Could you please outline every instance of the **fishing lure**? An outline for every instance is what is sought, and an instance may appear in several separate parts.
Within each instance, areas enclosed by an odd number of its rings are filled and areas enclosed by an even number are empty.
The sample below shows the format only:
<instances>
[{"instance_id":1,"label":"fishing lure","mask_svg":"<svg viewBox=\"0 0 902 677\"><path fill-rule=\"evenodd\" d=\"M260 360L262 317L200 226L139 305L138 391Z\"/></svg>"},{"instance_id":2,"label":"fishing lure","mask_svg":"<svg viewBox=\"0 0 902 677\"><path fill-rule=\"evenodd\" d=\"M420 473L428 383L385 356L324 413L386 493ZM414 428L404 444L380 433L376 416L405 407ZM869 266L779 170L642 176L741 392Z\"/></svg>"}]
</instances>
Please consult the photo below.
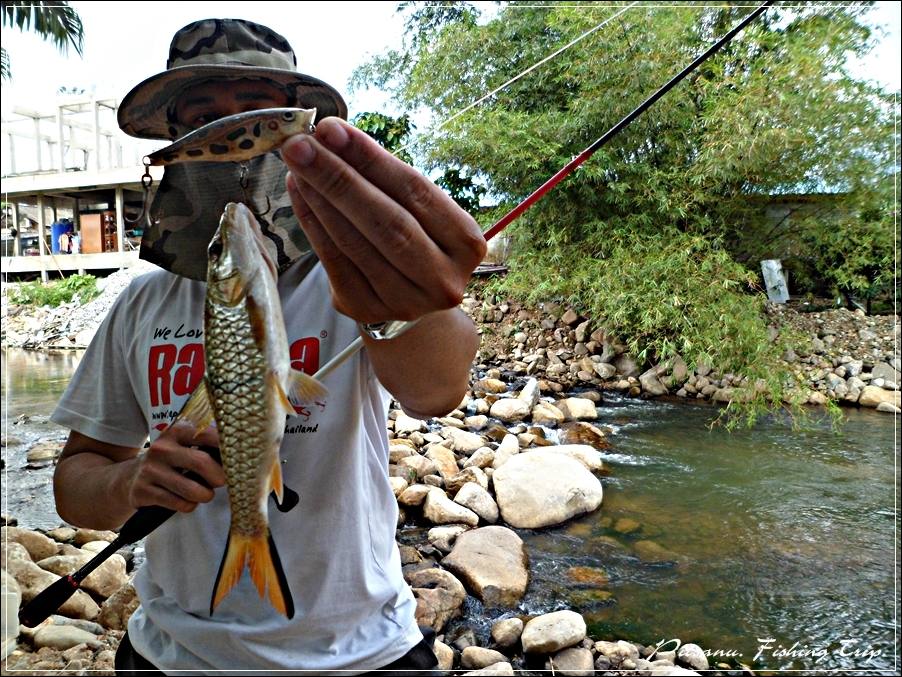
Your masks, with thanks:
<instances>
[{"instance_id":1,"label":"fishing lure","mask_svg":"<svg viewBox=\"0 0 902 677\"><path fill-rule=\"evenodd\" d=\"M149 166L165 166L179 162L224 161L242 162L277 149L290 136L303 133L312 134L315 130L316 109L282 108L271 108L249 111L221 118L198 128L167 146L146 156L145 164Z\"/></svg>"}]
</instances>

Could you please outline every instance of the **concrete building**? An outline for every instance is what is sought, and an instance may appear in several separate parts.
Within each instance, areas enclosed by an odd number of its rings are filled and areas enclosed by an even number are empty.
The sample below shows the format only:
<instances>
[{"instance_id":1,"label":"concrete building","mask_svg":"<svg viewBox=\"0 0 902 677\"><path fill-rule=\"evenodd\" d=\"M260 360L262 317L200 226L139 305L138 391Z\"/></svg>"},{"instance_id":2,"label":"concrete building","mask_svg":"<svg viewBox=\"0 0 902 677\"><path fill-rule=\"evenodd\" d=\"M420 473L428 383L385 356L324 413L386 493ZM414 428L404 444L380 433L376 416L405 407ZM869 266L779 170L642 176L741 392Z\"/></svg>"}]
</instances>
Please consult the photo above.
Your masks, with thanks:
<instances>
[{"instance_id":1,"label":"concrete building","mask_svg":"<svg viewBox=\"0 0 902 677\"><path fill-rule=\"evenodd\" d=\"M143 219L144 193L141 178L144 172L142 157L164 143L134 140L119 131L115 117L119 101L75 95L62 97L51 107L39 109L13 104L11 113L2 120L2 142L3 246L0 264L4 278L40 275L43 280L68 273L117 269L132 265L137 259ZM151 168L155 186L162 176L162 168ZM66 234L65 219L72 222L71 235Z\"/></svg>"}]
</instances>

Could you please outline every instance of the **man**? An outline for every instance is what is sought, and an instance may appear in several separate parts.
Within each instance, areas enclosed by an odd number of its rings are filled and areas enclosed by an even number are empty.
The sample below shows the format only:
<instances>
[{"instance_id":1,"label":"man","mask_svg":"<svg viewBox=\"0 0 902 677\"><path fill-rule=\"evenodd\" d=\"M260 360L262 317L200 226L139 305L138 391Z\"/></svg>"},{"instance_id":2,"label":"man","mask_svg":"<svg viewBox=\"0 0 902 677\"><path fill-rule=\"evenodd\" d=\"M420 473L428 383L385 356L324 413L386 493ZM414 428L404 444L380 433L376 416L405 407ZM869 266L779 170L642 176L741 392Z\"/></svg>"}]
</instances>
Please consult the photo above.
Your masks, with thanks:
<instances>
[{"instance_id":1,"label":"man","mask_svg":"<svg viewBox=\"0 0 902 677\"><path fill-rule=\"evenodd\" d=\"M478 341L472 322L455 307L486 246L476 223L434 185L344 121L346 106L330 86L296 71L293 51L283 38L266 27L239 20L203 20L182 28L173 39L167 70L139 84L125 98L119 112L120 127L135 136L172 139L214 119L246 110L281 106L316 107L320 114L315 135L292 136L281 148L284 165L273 154L252 160L244 176L229 162L168 167L151 209L158 222L144 233L141 255L169 269L140 277L120 297L86 354L53 418L72 430L54 477L58 513L71 524L115 529L142 505L161 505L180 512L146 539L147 562L135 579L141 605L132 618L117 660L121 669L198 670L366 670L431 667L435 661L414 621L415 602L402 577L394 534L398 510L387 479L386 415L390 392L407 412L420 417L444 414L460 402ZM190 426L168 424L202 378L205 249L226 200L243 198L253 206L271 208L260 220L281 270L278 284L294 368L311 372L362 334L366 349L326 379L329 399L303 408L287 425L281 452L285 485L298 493L300 505L285 513L269 509L270 525L294 599L295 617L286 620L260 598L246 575L210 616L210 596L229 526L223 469L196 445L217 446L215 427L196 434ZM369 329L372 324L396 320L419 320L410 331L388 341ZM305 236L320 262L304 255ZM198 474L203 483L186 478L185 470ZM149 433L151 446L139 449Z\"/></svg>"}]
</instances>

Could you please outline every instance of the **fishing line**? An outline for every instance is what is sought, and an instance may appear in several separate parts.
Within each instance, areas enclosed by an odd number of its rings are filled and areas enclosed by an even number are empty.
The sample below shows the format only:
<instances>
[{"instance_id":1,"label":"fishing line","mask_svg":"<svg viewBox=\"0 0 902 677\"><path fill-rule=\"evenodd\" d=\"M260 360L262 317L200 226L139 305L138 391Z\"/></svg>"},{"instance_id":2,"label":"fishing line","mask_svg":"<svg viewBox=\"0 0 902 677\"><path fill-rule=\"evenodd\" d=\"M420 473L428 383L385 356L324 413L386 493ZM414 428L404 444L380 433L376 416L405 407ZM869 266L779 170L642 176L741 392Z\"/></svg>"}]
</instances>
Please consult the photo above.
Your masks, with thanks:
<instances>
[{"instance_id":1,"label":"fishing line","mask_svg":"<svg viewBox=\"0 0 902 677\"><path fill-rule=\"evenodd\" d=\"M451 122L469 111L542 65L559 55L566 50L581 41L633 7L640 3L637 0L582 34L561 48L526 69L503 84L483 96L437 125L427 130L426 134L431 134L440 130ZM412 141L394 152L394 156L410 147L416 142Z\"/></svg>"}]
</instances>

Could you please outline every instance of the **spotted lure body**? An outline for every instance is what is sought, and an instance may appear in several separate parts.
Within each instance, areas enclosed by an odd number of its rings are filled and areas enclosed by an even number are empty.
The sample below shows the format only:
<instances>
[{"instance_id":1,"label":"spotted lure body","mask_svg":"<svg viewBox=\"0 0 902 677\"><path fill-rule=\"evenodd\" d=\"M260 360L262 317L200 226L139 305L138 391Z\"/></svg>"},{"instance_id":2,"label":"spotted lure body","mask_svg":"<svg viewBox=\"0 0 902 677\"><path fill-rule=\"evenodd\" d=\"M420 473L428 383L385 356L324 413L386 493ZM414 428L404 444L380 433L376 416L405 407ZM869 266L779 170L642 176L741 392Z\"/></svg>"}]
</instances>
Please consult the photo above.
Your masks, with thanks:
<instances>
[{"instance_id":1,"label":"spotted lure body","mask_svg":"<svg viewBox=\"0 0 902 677\"><path fill-rule=\"evenodd\" d=\"M163 166L183 162L235 161L241 162L277 149L290 136L303 133L313 133L316 109L280 108L271 108L244 112L218 119L195 130L162 149L146 156L146 163L152 166Z\"/></svg>"}]
</instances>

